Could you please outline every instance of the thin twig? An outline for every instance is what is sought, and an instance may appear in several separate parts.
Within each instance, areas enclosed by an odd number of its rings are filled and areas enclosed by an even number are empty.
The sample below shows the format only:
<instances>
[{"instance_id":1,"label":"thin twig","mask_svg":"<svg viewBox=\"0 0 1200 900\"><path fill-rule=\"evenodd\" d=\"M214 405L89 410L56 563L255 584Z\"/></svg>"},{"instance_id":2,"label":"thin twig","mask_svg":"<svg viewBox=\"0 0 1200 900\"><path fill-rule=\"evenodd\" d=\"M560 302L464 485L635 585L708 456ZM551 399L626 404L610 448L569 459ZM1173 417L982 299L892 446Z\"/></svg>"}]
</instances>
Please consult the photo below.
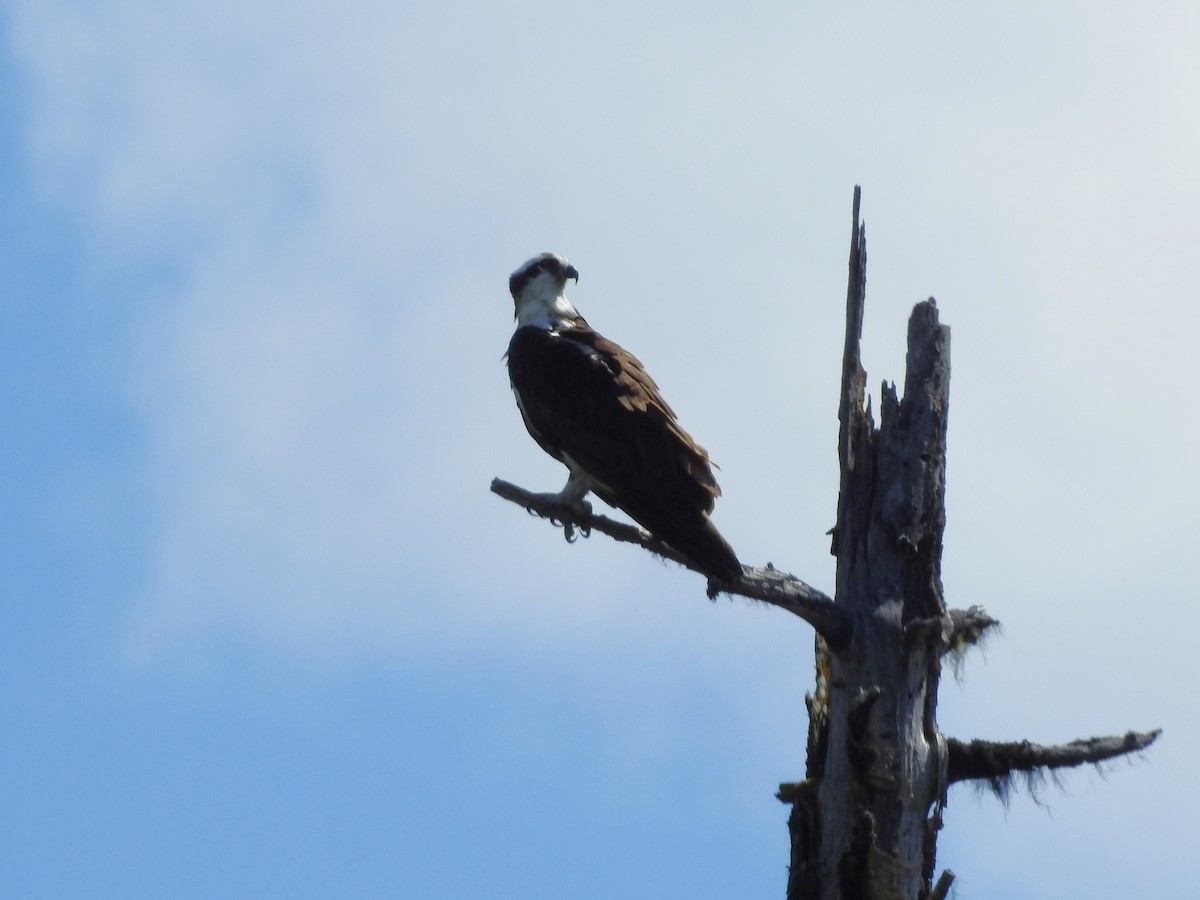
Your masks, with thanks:
<instances>
[{"instance_id":1,"label":"thin twig","mask_svg":"<svg viewBox=\"0 0 1200 900\"><path fill-rule=\"evenodd\" d=\"M929 896L929 900L945 900L951 885L955 879L955 873L949 869L944 870Z\"/></svg>"}]
</instances>

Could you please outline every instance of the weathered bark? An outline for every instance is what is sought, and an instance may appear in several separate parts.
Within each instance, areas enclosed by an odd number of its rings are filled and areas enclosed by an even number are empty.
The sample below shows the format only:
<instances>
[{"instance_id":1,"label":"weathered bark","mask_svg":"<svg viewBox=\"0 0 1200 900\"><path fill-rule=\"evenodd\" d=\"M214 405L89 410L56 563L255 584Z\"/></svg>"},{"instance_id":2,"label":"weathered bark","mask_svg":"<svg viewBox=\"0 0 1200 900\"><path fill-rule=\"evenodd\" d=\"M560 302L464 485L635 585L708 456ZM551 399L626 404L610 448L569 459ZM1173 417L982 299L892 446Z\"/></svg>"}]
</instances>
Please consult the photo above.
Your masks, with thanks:
<instances>
[{"instance_id":1,"label":"weathered bark","mask_svg":"<svg viewBox=\"0 0 1200 900\"><path fill-rule=\"evenodd\" d=\"M936 836L947 785L946 750L935 720L940 660L955 629L943 599L940 571L944 510L945 462L949 378L949 329L939 323L933 299L917 305L909 321L907 370L902 400L888 384L883 385L880 427L875 426L867 400L860 345L865 297L865 232L859 223L856 189L847 306L847 327L839 414L841 486L832 550L838 559L835 603L852 618L851 637L842 648L817 648L827 656L828 686L817 717L811 717L809 748L824 755L809 762L810 796L816 806L799 819L793 806L793 868L788 897L821 900L915 900L931 893Z\"/></svg>"}]
</instances>

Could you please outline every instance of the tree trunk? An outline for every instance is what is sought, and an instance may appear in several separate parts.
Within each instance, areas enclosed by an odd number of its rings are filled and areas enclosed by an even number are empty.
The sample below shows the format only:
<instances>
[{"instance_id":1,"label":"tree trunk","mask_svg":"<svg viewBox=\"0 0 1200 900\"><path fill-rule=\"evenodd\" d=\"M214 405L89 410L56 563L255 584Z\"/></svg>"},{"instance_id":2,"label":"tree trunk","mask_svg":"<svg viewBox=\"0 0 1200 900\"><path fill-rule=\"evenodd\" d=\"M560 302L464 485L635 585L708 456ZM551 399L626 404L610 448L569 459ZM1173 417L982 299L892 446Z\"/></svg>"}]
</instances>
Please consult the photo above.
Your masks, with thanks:
<instances>
[{"instance_id":1,"label":"tree trunk","mask_svg":"<svg viewBox=\"0 0 1200 900\"><path fill-rule=\"evenodd\" d=\"M811 699L808 777L792 815L793 860L788 900L917 900L931 895L936 839L948 782L946 746L934 719L941 660L951 631L940 578L944 504L950 337L932 299L917 305L909 321L907 367L903 399L887 384L883 385L879 429L865 400L865 376L859 352L865 290L865 233L858 220L859 195L856 189L840 414L841 491L832 551L838 560L835 601L852 619L848 641L833 649L818 636L818 690Z\"/></svg>"}]
</instances>

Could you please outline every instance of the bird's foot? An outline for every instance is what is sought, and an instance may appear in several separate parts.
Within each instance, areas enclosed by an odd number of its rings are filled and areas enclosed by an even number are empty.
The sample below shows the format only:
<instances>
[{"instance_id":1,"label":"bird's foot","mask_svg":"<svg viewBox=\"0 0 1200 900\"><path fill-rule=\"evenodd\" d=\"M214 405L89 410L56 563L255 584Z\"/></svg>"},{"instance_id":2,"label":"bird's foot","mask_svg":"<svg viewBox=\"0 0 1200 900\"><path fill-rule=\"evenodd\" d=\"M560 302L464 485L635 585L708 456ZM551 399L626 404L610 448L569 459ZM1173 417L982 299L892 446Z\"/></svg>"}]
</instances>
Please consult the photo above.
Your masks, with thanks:
<instances>
[{"instance_id":1,"label":"bird's foot","mask_svg":"<svg viewBox=\"0 0 1200 900\"><path fill-rule=\"evenodd\" d=\"M527 512L548 518L556 526L563 528L564 536L568 543L573 543L580 536L587 538L591 534L590 520L592 513L592 503L570 495L566 491L558 493L534 493L533 498L542 503L563 508L570 514L571 520L560 519L552 515L546 517L545 513L531 507L527 507Z\"/></svg>"},{"instance_id":2,"label":"bird's foot","mask_svg":"<svg viewBox=\"0 0 1200 900\"><path fill-rule=\"evenodd\" d=\"M591 533L590 520L592 513L592 507L589 501L571 498L560 498L561 504L570 510L572 514L579 522L577 532L575 523L568 521L559 522L552 520L555 524L561 525L564 532L564 537L568 543L573 543L581 536L588 539Z\"/></svg>"}]
</instances>

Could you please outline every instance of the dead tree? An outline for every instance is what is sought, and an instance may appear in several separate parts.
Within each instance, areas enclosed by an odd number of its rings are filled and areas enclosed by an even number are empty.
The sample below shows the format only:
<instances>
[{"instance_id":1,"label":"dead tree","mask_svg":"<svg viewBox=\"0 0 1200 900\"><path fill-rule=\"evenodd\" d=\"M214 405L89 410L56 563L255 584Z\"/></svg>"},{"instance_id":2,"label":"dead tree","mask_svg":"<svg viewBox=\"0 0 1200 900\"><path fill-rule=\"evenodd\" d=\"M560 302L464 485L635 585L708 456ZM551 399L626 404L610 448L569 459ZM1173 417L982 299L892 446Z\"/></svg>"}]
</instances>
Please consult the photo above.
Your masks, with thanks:
<instances>
[{"instance_id":1,"label":"dead tree","mask_svg":"<svg viewBox=\"0 0 1200 900\"><path fill-rule=\"evenodd\" d=\"M709 597L723 591L765 601L802 617L815 629L816 687L806 698L809 715L806 779L781 785L777 797L792 807L788 822L791 844L787 900L942 900L955 876L947 869L935 880L936 843L949 786L975 780L1003 793L1013 775L1100 762L1147 748L1160 731L1075 741L1060 746L956 740L942 736L935 718L942 657L970 646L998 624L980 606L958 611L945 606L940 573L943 536L950 337L932 298L916 305L910 318L903 397L884 382L877 427L867 397L860 342L865 301L865 230L859 220L860 190L854 194L846 331L839 411L840 495L831 545L838 567L834 599L774 567L747 568L736 585L709 583ZM497 479L491 490L562 527L568 539L596 530L691 567L687 560L640 529L560 504Z\"/></svg>"}]
</instances>

